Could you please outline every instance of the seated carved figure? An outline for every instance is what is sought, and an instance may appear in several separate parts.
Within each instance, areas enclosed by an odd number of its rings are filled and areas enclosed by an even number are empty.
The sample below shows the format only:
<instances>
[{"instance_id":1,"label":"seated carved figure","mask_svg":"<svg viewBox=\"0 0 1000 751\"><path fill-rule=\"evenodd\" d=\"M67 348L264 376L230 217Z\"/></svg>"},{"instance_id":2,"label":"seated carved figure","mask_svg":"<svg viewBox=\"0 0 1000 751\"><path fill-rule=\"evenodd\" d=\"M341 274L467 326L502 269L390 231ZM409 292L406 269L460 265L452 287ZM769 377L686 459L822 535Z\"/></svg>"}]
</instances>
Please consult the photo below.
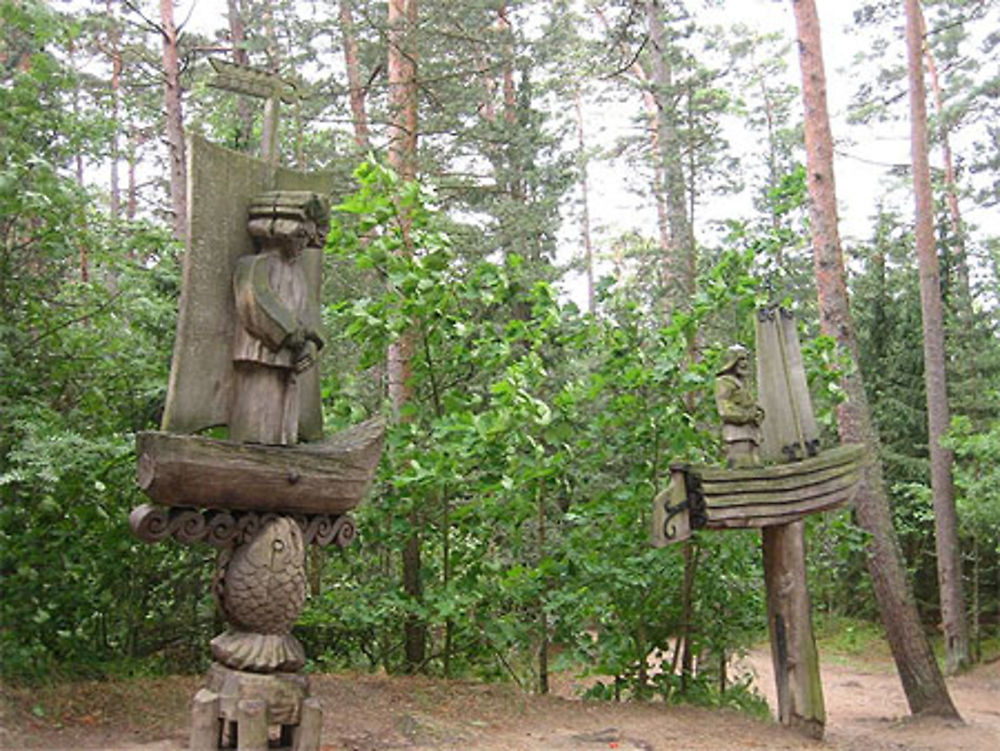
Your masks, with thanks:
<instances>
[{"instance_id":1,"label":"seated carved figure","mask_svg":"<svg viewBox=\"0 0 1000 751\"><path fill-rule=\"evenodd\" d=\"M729 349L728 357L718 372L715 385L715 395L717 408L723 423L722 435L729 465L738 467L760 464L759 449L761 438L760 426L764 418L764 411L751 395L746 381L749 371L749 357L746 349L740 345L735 345Z\"/></svg>"}]
</instances>

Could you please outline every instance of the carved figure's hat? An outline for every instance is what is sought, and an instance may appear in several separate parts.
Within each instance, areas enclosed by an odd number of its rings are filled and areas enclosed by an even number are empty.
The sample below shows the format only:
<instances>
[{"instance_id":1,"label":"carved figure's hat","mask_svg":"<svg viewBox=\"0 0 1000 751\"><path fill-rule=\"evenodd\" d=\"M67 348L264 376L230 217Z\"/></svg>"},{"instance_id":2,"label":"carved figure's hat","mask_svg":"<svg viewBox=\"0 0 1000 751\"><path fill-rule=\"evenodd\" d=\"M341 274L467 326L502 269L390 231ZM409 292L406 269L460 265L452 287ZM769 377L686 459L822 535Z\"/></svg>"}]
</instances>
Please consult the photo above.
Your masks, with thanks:
<instances>
[{"instance_id":1,"label":"carved figure's hat","mask_svg":"<svg viewBox=\"0 0 1000 751\"><path fill-rule=\"evenodd\" d=\"M740 359L749 355L747 348L741 344L734 344L728 348L727 356L722 365L717 372L718 376L732 371Z\"/></svg>"},{"instance_id":2,"label":"carved figure's hat","mask_svg":"<svg viewBox=\"0 0 1000 751\"><path fill-rule=\"evenodd\" d=\"M329 203L325 198L311 191L270 191L253 197L248 210L248 228L251 235L255 240L261 240L289 236L305 228L310 236L309 240L311 245L322 245L329 227Z\"/></svg>"}]
</instances>

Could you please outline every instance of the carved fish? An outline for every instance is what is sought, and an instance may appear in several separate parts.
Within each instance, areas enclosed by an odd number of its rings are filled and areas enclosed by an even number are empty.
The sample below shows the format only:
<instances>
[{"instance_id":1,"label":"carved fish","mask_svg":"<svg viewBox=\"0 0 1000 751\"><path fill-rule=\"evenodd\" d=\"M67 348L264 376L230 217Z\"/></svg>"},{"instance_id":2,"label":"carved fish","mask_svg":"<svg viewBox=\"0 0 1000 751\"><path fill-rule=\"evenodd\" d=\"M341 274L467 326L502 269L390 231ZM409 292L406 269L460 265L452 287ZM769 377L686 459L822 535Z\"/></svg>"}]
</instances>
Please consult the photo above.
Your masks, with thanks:
<instances>
[{"instance_id":1,"label":"carved fish","mask_svg":"<svg viewBox=\"0 0 1000 751\"><path fill-rule=\"evenodd\" d=\"M305 548L301 529L295 521L287 517L279 517L268 522L249 543L237 548L225 571L220 600L220 604L228 621L239 629L260 634L287 634L301 612L306 594L305 571Z\"/></svg>"}]
</instances>

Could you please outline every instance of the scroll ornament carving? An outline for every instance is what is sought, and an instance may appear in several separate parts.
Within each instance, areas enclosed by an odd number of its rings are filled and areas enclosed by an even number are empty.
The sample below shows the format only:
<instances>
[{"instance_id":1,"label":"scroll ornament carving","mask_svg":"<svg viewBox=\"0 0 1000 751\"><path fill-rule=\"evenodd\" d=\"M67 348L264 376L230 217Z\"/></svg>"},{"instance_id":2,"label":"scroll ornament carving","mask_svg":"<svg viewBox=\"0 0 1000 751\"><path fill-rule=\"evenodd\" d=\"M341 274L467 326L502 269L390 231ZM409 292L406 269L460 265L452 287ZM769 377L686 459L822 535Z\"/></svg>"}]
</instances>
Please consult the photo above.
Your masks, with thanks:
<instances>
[{"instance_id":1,"label":"scroll ornament carving","mask_svg":"<svg viewBox=\"0 0 1000 751\"><path fill-rule=\"evenodd\" d=\"M205 543L220 548L243 544L252 540L257 531L279 515L272 512L239 511L177 507L165 507L147 503L134 508L130 514L129 523L133 534L143 542L154 543L172 539L185 544ZM350 515L310 514L290 515L300 527L305 545L314 544L323 547L334 544L340 547L348 547L358 534L355 522Z\"/></svg>"}]
</instances>

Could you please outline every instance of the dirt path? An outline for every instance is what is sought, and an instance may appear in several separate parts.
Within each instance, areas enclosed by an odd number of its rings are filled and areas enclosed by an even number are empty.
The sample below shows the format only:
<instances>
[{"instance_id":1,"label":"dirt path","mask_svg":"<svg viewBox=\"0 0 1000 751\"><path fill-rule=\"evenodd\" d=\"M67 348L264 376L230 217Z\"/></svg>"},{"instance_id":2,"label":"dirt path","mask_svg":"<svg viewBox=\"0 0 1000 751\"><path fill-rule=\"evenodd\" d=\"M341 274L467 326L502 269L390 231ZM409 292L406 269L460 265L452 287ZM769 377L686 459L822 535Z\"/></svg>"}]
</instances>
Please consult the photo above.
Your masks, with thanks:
<instances>
[{"instance_id":1,"label":"dirt path","mask_svg":"<svg viewBox=\"0 0 1000 751\"><path fill-rule=\"evenodd\" d=\"M899 683L888 661L872 658L862 665L826 656L822 669L828 717L827 739L823 742L804 740L776 726L735 712L646 704L585 702L554 696L529 696L508 685L364 675L325 675L313 677L314 692L321 696L326 707L323 751L466 751L600 751L607 748L622 751L733 751L745 749L841 749L845 751L998 751L1000 747L1000 661L979 667L970 674L949 681L953 697L967 723L962 726L934 721L904 721L906 706ZM198 682L193 678L173 678L162 680L64 685L33 691L5 691L0 724L0 749L105 749L119 751L177 751L185 747L186 705ZM773 705L769 660L763 650L751 654L745 664L758 675L757 683Z\"/></svg>"},{"instance_id":2,"label":"dirt path","mask_svg":"<svg viewBox=\"0 0 1000 751\"><path fill-rule=\"evenodd\" d=\"M964 720L964 725L933 720L914 721L909 717L904 692L890 659L868 657L863 663L827 655L821 658L821 670L827 717L826 745L851 751L874 751L904 749L936 751L1000 751L1000 661L980 666L968 674L947 680L951 696ZM747 664L757 676L755 683L774 711L775 692L769 654L758 649L749 656Z\"/></svg>"}]
</instances>

